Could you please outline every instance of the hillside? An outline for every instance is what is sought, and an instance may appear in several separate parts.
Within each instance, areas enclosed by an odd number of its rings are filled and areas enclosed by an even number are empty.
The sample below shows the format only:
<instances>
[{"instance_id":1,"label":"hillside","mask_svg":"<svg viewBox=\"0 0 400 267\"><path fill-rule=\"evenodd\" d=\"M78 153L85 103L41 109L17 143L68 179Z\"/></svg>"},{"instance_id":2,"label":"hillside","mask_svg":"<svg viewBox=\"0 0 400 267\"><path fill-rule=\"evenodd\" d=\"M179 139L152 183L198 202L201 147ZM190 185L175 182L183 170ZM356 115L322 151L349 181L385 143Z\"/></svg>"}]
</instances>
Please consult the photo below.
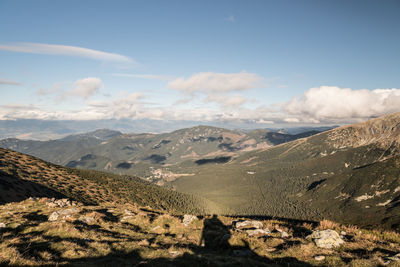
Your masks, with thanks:
<instances>
[{"instance_id":1,"label":"hillside","mask_svg":"<svg viewBox=\"0 0 400 267\"><path fill-rule=\"evenodd\" d=\"M148 178L157 183L156 175L151 167L156 168L166 165L175 165L187 160L197 160L207 157L214 157L218 156L231 157L244 152L265 148L315 134L318 131L310 131L295 135L272 132L265 130L256 130L248 132L236 131L207 126L199 126L162 134L122 134L116 131L106 130L99 130L85 134L73 135L57 140L47 141L36 141L13 139L5 139L0 141L0 147L6 148L32 155L53 163L75 168L90 169L111 172L121 174L129 174Z\"/></svg>"},{"instance_id":2,"label":"hillside","mask_svg":"<svg viewBox=\"0 0 400 267\"><path fill-rule=\"evenodd\" d=\"M67 197L88 204L121 203L135 203L142 206L147 206L158 209L179 212L190 212L199 214L222 211L219 207L212 202L152 185L138 178L129 176L122 176L99 172L73 169L51 164L33 157L9 150L0 148L0 203L5 203L24 200L29 197Z\"/></svg>"},{"instance_id":3,"label":"hillside","mask_svg":"<svg viewBox=\"0 0 400 267\"><path fill-rule=\"evenodd\" d=\"M254 220L221 216L195 216L191 215L179 216L163 211L155 210L130 204L105 203L100 205L87 205L66 199L53 199L45 198L30 198L23 201L0 205L0 266L155 266L306 266L399 266L400 258L400 234L393 232L361 229L357 227L342 225L326 220L319 223L261 218ZM317 235L330 233L334 238L327 239L317 238Z\"/></svg>"},{"instance_id":4,"label":"hillside","mask_svg":"<svg viewBox=\"0 0 400 267\"><path fill-rule=\"evenodd\" d=\"M400 230L400 175L399 162L400 114L397 113L366 122L343 127L276 146L242 154L223 163L218 163L210 158L205 165L194 162L186 162L175 168L169 167L174 172L191 173L191 176L181 177L168 184L178 191L199 195L230 207L238 214L254 214L319 220L325 218L333 219L345 223L351 223L369 227L379 226Z\"/></svg>"}]
</instances>

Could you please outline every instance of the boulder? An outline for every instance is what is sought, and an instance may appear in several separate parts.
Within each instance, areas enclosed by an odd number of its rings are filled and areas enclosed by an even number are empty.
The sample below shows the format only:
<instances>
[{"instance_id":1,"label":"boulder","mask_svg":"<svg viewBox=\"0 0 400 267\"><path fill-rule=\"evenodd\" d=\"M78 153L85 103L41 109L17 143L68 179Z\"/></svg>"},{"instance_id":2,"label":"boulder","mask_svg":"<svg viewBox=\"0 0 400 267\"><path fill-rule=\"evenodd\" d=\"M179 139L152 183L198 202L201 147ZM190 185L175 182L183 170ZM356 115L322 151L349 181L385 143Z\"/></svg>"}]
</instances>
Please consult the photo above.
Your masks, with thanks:
<instances>
[{"instance_id":1,"label":"boulder","mask_svg":"<svg viewBox=\"0 0 400 267\"><path fill-rule=\"evenodd\" d=\"M265 236L271 233L268 229L249 229L245 231L247 232L246 233L250 236Z\"/></svg>"},{"instance_id":2,"label":"boulder","mask_svg":"<svg viewBox=\"0 0 400 267\"><path fill-rule=\"evenodd\" d=\"M288 238L289 236L289 234L287 232L280 229L276 229L281 235L282 238Z\"/></svg>"},{"instance_id":3,"label":"boulder","mask_svg":"<svg viewBox=\"0 0 400 267\"><path fill-rule=\"evenodd\" d=\"M48 220L51 221L56 221L57 220L59 216L58 212L54 212L49 216Z\"/></svg>"},{"instance_id":4,"label":"boulder","mask_svg":"<svg viewBox=\"0 0 400 267\"><path fill-rule=\"evenodd\" d=\"M310 239L312 239L315 243L317 247L322 248L331 249L334 247L338 247L345 242L343 240L336 231L329 229L327 230L315 231L311 232L313 233L305 238Z\"/></svg>"},{"instance_id":5,"label":"boulder","mask_svg":"<svg viewBox=\"0 0 400 267\"><path fill-rule=\"evenodd\" d=\"M67 209L54 212L49 216L48 220L51 221L56 221L60 219L62 220L68 218L73 214L79 211L79 209L77 208L69 208L71 209Z\"/></svg>"},{"instance_id":6,"label":"boulder","mask_svg":"<svg viewBox=\"0 0 400 267\"><path fill-rule=\"evenodd\" d=\"M197 217L193 215L189 215L185 214L183 218L182 223L186 226L187 226L195 220L197 220Z\"/></svg>"},{"instance_id":7,"label":"boulder","mask_svg":"<svg viewBox=\"0 0 400 267\"><path fill-rule=\"evenodd\" d=\"M263 228L263 223L259 221L255 220L245 220L243 221L239 221L235 222L235 228L236 230L245 229L251 229L251 228L255 229L259 229Z\"/></svg>"}]
</instances>

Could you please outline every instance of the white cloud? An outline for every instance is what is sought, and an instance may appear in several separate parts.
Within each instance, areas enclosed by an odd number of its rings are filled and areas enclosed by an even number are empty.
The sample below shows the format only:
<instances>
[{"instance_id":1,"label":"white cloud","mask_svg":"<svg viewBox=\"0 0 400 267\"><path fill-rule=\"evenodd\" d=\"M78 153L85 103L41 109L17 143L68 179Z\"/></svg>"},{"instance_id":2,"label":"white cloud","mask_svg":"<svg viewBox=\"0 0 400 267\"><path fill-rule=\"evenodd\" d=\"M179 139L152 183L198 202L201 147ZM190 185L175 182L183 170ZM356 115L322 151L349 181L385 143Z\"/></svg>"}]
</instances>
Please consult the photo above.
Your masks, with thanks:
<instances>
[{"instance_id":1,"label":"white cloud","mask_svg":"<svg viewBox=\"0 0 400 267\"><path fill-rule=\"evenodd\" d=\"M359 90L355 90L348 88L342 88L331 86L322 86L317 88L312 88L305 92L301 98L295 98L288 102L283 104L283 112L284 112L301 121L328 122L340 122L360 120L400 111L400 89L376 89L371 91L365 89Z\"/></svg>"},{"instance_id":2,"label":"white cloud","mask_svg":"<svg viewBox=\"0 0 400 267\"><path fill-rule=\"evenodd\" d=\"M93 77L90 77L78 80L74 83L74 88L70 91L67 92L67 95L79 96L85 99L86 99L92 95L96 94L103 85L102 82L99 78Z\"/></svg>"},{"instance_id":3,"label":"white cloud","mask_svg":"<svg viewBox=\"0 0 400 267\"><path fill-rule=\"evenodd\" d=\"M282 120L288 123L297 123L301 121L297 118L285 118Z\"/></svg>"},{"instance_id":4,"label":"white cloud","mask_svg":"<svg viewBox=\"0 0 400 267\"><path fill-rule=\"evenodd\" d=\"M223 93L248 90L254 88L262 86L260 82L264 79L257 74L244 72L236 73L224 73L206 72L202 72L194 75L186 79L182 77L176 79L171 81L167 85L167 87L173 89L178 90L186 94L203 93Z\"/></svg>"},{"instance_id":5,"label":"white cloud","mask_svg":"<svg viewBox=\"0 0 400 267\"><path fill-rule=\"evenodd\" d=\"M354 89L324 86L316 88L312 88L306 91L302 96L287 102L272 106L261 106L254 108L249 108L241 106L247 100L239 95L215 94L210 93L205 100L218 103L221 107L201 107L172 105L168 106L155 106L144 101L147 97L141 92L127 93L101 101L88 101L78 110L58 110L57 107L47 108L35 106L8 105L0 106L0 119L32 118L43 119L55 119L78 120L122 118L139 119L176 120L243 122L280 125L285 124L293 125L310 124L341 124L352 123L389 113L400 111L400 89L355 90ZM101 84L100 78L86 78L98 81L93 83L81 82L87 79L79 80L79 96L87 97L96 92Z\"/></svg>"},{"instance_id":6,"label":"white cloud","mask_svg":"<svg viewBox=\"0 0 400 267\"><path fill-rule=\"evenodd\" d=\"M0 79L0 85L21 85L21 83L11 80L5 79Z\"/></svg>"},{"instance_id":7,"label":"white cloud","mask_svg":"<svg viewBox=\"0 0 400 267\"><path fill-rule=\"evenodd\" d=\"M81 47L74 46L58 45L53 44L33 43L15 43L11 44L0 44L0 50L7 51L29 53L38 54L61 55L81 57L93 59L103 61L109 61L130 63L134 63L134 60L129 57L123 55L95 50Z\"/></svg>"},{"instance_id":8,"label":"white cloud","mask_svg":"<svg viewBox=\"0 0 400 267\"><path fill-rule=\"evenodd\" d=\"M222 107L227 108L234 107L236 108L244 104L247 100L245 97L238 95L229 96L223 95L217 95L211 94L204 100L207 102L214 102L219 103Z\"/></svg>"},{"instance_id":9,"label":"white cloud","mask_svg":"<svg viewBox=\"0 0 400 267\"><path fill-rule=\"evenodd\" d=\"M165 75L144 74L130 74L118 73L114 73L113 76L120 77L137 78L155 80L168 81L172 79L172 77Z\"/></svg>"}]
</instances>

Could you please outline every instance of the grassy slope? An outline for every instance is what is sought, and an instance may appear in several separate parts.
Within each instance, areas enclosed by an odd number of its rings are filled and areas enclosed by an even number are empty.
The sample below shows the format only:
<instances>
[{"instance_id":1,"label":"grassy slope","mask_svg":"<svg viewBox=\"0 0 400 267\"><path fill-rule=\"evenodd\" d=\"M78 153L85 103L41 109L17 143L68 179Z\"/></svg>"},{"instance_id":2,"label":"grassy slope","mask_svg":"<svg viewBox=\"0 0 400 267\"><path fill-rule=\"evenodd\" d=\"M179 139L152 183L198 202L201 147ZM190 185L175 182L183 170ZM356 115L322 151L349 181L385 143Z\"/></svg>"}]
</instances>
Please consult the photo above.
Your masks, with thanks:
<instances>
[{"instance_id":1,"label":"grassy slope","mask_svg":"<svg viewBox=\"0 0 400 267\"><path fill-rule=\"evenodd\" d=\"M213 201L227 205L239 214L260 214L280 217L309 218L317 220L324 218L329 218L348 223L353 223L366 226L379 225L390 228L399 229L399 204L400 170L396 165L399 145L400 115L396 114L356 125L341 128L284 144L265 150L246 153L225 164L208 164L201 166L188 162L181 165L180 172L195 173L194 176L180 178L171 184L179 191L201 195ZM355 199L367 193L373 196L377 190L379 196L369 199L366 203ZM351 192L345 199L340 197L342 187ZM390 200L386 205L380 204ZM366 204L373 208L365 208Z\"/></svg>"},{"instance_id":2,"label":"grassy slope","mask_svg":"<svg viewBox=\"0 0 400 267\"><path fill-rule=\"evenodd\" d=\"M6 202L25 199L30 196L58 196L63 195L82 202L90 204L98 204L106 202L119 203L129 202L160 209L165 209L178 212L207 213L214 212L221 212L220 207L209 201L155 186L134 177L109 174L100 172L72 169L51 164L33 157L16 152L4 149L0 149L0 175L2 183L0 183L0 194L2 203Z\"/></svg>"},{"instance_id":3,"label":"grassy slope","mask_svg":"<svg viewBox=\"0 0 400 267\"><path fill-rule=\"evenodd\" d=\"M64 220L48 221L49 216L54 212L66 209L46 205L47 199L30 199L22 202L0 205L0 221L7 225L0 232L0 266L182 266L336 266L382 266L388 257L393 257L400 249L400 233L375 230L365 230L353 226L349 227L324 220L318 224L261 219L263 226L272 232L264 237L249 236L243 231L235 231L232 226L234 220L241 219L220 216L212 219L208 216L195 220L187 226L183 224L180 217L127 204L120 205L107 203L101 206L75 206L76 212ZM330 249L317 248L313 242L305 238L311 230L332 229L346 232L345 242L340 248ZM81 216L93 218L88 224L81 221ZM314 257L323 254L325 259L318 262ZM276 229L289 233L285 239ZM223 236L225 241L222 246L218 242ZM393 260L390 266L398 266Z\"/></svg>"}]
</instances>

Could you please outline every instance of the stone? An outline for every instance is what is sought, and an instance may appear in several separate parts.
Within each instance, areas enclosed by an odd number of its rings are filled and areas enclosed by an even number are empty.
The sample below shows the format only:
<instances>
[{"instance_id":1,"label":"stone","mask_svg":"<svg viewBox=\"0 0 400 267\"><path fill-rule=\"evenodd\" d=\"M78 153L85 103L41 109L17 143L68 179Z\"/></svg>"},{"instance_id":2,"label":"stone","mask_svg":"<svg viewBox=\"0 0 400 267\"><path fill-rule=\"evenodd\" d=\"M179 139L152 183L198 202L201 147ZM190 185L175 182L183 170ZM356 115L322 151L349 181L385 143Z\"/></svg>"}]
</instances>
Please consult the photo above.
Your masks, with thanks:
<instances>
[{"instance_id":1,"label":"stone","mask_svg":"<svg viewBox=\"0 0 400 267\"><path fill-rule=\"evenodd\" d=\"M315 231L311 232L313 233L305 238L310 239L312 239L315 243L317 247L322 248L331 249L335 247L338 247L344 243L343 239L342 239L336 231L329 229L327 230Z\"/></svg>"},{"instance_id":2,"label":"stone","mask_svg":"<svg viewBox=\"0 0 400 267\"><path fill-rule=\"evenodd\" d=\"M2 228L6 228L6 224L4 223L0 223L0 231Z\"/></svg>"},{"instance_id":3,"label":"stone","mask_svg":"<svg viewBox=\"0 0 400 267\"><path fill-rule=\"evenodd\" d=\"M150 242L146 239L144 239L138 243L138 245L143 246L149 246L150 244Z\"/></svg>"},{"instance_id":4,"label":"stone","mask_svg":"<svg viewBox=\"0 0 400 267\"><path fill-rule=\"evenodd\" d=\"M317 261L321 261L325 260L325 256L321 255L318 255L313 258Z\"/></svg>"},{"instance_id":5,"label":"stone","mask_svg":"<svg viewBox=\"0 0 400 267\"><path fill-rule=\"evenodd\" d=\"M121 218L121 222L124 222L130 219L134 218L134 216L124 216Z\"/></svg>"},{"instance_id":6,"label":"stone","mask_svg":"<svg viewBox=\"0 0 400 267\"><path fill-rule=\"evenodd\" d=\"M281 237L284 238L289 238L289 234L287 232L283 231L281 233Z\"/></svg>"},{"instance_id":7,"label":"stone","mask_svg":"<svg viewBox=\"0 0 400 267\"><path fill-rule=\"evenodd\" d=\"M400 253L397 254L393 256L389 257L386 258L392 261L399 262L400 260Z\"/></svg>"},{"instance_id":8,"label":"stone","mask_svg":"<svg viewBox=\"0 0 400 267\"><path fill-rule=\"evenodd\" d=\"M55 212L54 212L49 216L48 220L51 221L56 221L60 219L64 219L68 218L73 214L79 211L77 208L69 208L71 209L62 210Z\"/></svg>"},{"instance_id":9,"label":"stone","mask_svg":"<svg viewBox=\"0 0 400 267\"><path fill-rule=\"evenodd\" d=\"M253 252L249 249L243 249L239 250L233 250L233 255L241 257L244 257L253 255Z\"/></svg>"},{"instance_id":10,"label":"stone","mask_svg":"<svg viewBox=\"0 0 400 267\"><path fill-rule=\"evenodd\" d=\"M193 215L191 215L185 214L183 218L182 223L186 226L187 226L195 220L197 219L197 217Z\"/></svg>"},{"instance_id":11,"label":"stone","mask_svg":"<svg viewBox=\"0 0 400 267\"><path fill-rule=\"evenodd\" d=\"M80 216L78 220L87 224L93 223L95 220L93 217L87 216Z\"/></svg>"},{"instance_id":12,"label":"stone","mask_svg":"<svg viewBox=\"0 0 400 267\"><path fill-rule=\"evenodd\" d=\"M56 221L57 220L59 216L58 212L54 212L49 216L48 220L51 221Z\"/></svg>"},{"instance_id":13,"label":"stone","mask_svg":"<svg viewBox=\"0 0 400 267\"><path fill-rule=\"evenodd\" d=\"M282 230L278 228L279 229L276 229L281 235L282 238L288 238L289 236L289 234L285 231Z\"/></svg>"},{"instance_id":14,"label":"stone","mask_svg":"<svg viewBox=\"0 0 400 267\"><path fill-rule=\"evenodd\" d=\"M169 251L169 253L172 257L176 257L182 254L180 253L182 252L176 251Z\"/></svg>"},{"instance_id":15,"label":"stone","mask_svg":"<svg viewBox=\"0 0 400 267\"><path fill-rule=\"evenodd\" d=\"M264 236L270 234L270 231L267 229L250 229L246 230L246 233L250 236Z\"/></svg>"},{"instance_id":16,"label":"stone","mask_svg":"<svg viewBox=\"0 0 400 267\"><path fill-rule=\"evenodd\" d=\"M124 212L125 215L130 216L134 216L135 214L135 213L129 210L125 209Z\"/></svg>"},{"instance_id":17,"label":"stone","mask_svg":"<svg viewBox=\"0 0 400 267\"><path fill-rule=\"evenodd\" d=\"M263 228L263 223L259 221L253 220L247 220L243 221L237 221L235 224L235 228L238 229L245 229L254 228L259 229Z\"/></svg>"}]
</instances>

